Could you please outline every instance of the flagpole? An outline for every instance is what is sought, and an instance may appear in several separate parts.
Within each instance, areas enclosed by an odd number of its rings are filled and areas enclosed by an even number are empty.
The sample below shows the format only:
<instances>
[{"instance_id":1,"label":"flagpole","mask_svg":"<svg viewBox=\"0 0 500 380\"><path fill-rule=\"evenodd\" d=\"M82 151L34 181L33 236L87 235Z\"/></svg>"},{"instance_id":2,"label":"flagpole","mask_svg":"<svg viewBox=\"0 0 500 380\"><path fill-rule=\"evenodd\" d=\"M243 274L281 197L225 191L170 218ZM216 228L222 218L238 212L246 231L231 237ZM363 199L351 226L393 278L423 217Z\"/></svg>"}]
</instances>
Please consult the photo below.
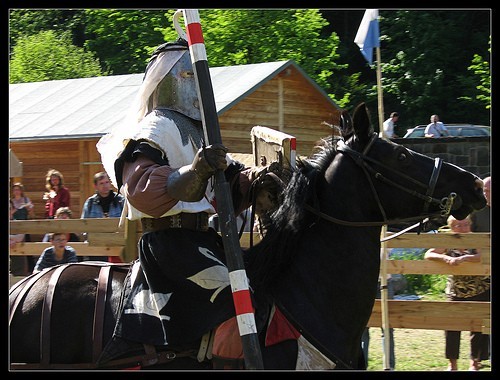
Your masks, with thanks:
<instances>
[{"instance_id":1,"label":"flagpole","mask_svg":"<svg viewBox=\"0 0 500 380\"><path fill-rule=\"evenodd\" d=\"M379 15L378 9L366 9L354 41L359 47L362 54L371 66L373 58L373 48L376 48L376 56L377 64L376 68L377 82L378 105L379 127L379 136L384 139L388 139L383 129L384 115L381 67L380 35L378 19ZM383 225L381 231L381 237L380 268L379 272L381 305L382 315L382 328L387 339L384 339L384 368L389 370L389 359L388 355L389 349L389 341L388 337L389 327L387 293L387 266L386 257L387 245L383 239L387 234L387 225Z\"/></svg>"},{"instance_id":2,"label":"flagpole","mask_svg":"<svg viewBox=\"0 0 500 380\"><path fill-rule=\"evenodd\" d=\"M377 72L377 84L378 104L379 126L379 131L381 131L384 138L388 138L387 137L384 130L383 131L384 116L383 93L381 81L381 56L380 47L376 47L376 51L377 69L376 74Z\"/></svg>"},{"instance_id":3,"label":"flagpole","mask_svg":"<svg viewBox=\"0 0 500 380\"><path fill-rule=\"evenodd\" d=\"M384 337L383 358L384 370L390 370L390 328L388 308L387 268L387 244L384 240L381 245L380 281L381 308L382 314L382 326ZM379 131L382 131L381 135L384 139L388 139L383 128L384 118L383 90L382 85L381 62L381 51L380 46L376 46L376 52L377 68L376 72L377 76L378 113L379 125ZM383 225L381 232L381 237L384 238L387 236L387 225Z\"/></svg>"},{"instance_id":4,"label":"flagpole","mask_svg":"<svg viewBox=\"0 0 500 380\"><path fill-rule=\"evenodd\" d=\"M382 318L382 325L384 336L384 347L383 354L384 370L390 370L390 341L388 303L387 274L387 244L384 240L381 245L381 252L380 259L381 257L380 272L380 287ZM383 128L384 116L383 93L381 81L381 56L380 47L376 47L377 71L377 83L378 105L379 125L379 129L382 133L383 139L388 139ZM385 238L387 235L387 225L383 225L381 232L381 238Z\"/></svg>"}]
</instances>

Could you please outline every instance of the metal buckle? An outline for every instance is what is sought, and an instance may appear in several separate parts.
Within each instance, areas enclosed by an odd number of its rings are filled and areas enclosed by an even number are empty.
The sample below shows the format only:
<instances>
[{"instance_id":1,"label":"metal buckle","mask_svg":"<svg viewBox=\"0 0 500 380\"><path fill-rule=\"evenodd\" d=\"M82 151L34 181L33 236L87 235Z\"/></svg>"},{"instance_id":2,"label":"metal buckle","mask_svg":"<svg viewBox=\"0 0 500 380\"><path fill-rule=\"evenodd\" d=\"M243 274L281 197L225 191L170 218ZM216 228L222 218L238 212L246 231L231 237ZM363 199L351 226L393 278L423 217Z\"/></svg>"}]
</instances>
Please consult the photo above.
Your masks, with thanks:
<instances>
[{"instance_id":1,"label":"metal buckle","mask_svg":"<svg viewBox=\"0 0 500 380\"><path fill-rule=\"evenodd\" d=\"M182 228L182 221L181 214L178 214L170 216L170 227L173 228Z\"/></svg>"}]
</instances>

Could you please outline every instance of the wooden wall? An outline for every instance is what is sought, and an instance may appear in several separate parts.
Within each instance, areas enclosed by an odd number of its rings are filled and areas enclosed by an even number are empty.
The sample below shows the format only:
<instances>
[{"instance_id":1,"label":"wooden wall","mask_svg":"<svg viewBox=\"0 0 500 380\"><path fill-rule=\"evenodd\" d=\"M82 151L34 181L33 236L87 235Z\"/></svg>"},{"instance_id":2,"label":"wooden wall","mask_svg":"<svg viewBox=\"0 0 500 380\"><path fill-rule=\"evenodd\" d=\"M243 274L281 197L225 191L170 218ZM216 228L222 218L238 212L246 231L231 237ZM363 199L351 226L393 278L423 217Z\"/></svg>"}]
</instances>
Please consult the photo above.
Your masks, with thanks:
<instances>
[{"instance_id":1,"label":"wooden wall","mask_svg":"<svg viewBox=\"0 0 500 380\"><path fill-rule=\"evenodd\" d=\"M249 95L229 110L223 113L219 119L223 142L231 152L252 153L250 138L250 132L253 126L259 125L278 130L296 137L297 141L297 154L306 156L310 154L314 146L320 139L331 135L332 129L323 123L338 124L340 110L333 106L297 69L290 67Z\"/></svg>"},{"instance_id":2,"label":"wooden wall","mask_svg":"<svg viewBox=\"0 0 500 380\"><path fill-rule=\"evenodd\" d=\"M35 207L35 215L38 220L44 218L44 202L42 198L45 191L45 178L49 169L56 169L63 174L65 184L71 192L71 208L74 218L80 217L84 201L94 193L93 174L104 169L100 161L100 156L95 147L96 140L62 140L19 142L11 142L10 147L23 164L23 178L15 177L11 179L11 184L15 182L22 182L25 188L25 193L32 201Z\"/></svg>"}]
</instances>

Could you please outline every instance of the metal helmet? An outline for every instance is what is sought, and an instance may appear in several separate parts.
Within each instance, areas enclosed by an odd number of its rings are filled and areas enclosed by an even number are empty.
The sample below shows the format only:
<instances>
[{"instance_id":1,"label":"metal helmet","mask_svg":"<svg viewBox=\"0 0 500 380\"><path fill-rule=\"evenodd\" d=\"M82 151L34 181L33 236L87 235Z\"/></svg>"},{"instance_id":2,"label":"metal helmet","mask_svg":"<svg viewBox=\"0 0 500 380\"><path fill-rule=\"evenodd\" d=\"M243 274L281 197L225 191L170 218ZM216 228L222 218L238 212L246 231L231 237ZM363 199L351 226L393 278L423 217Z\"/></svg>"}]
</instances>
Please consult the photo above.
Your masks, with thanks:
<instances>
[{"instance_id":1,"label":"metal helmet","mask_svg":"<svg viewBox=\"0 0 500 380\"><path fill-rule=\"evenodd\" d=\"M201 115L194 74L187 43L183 38L173 43L167 43L158 47L153 54L144 75L148 75L148 70L162 52L168 60L169 51L185 50L181 57L165 75L158 84L152 93L149 99L149 109L153 109L162 108L176 111L195 120L201 120Z\"/></svg>"}]
</instances>

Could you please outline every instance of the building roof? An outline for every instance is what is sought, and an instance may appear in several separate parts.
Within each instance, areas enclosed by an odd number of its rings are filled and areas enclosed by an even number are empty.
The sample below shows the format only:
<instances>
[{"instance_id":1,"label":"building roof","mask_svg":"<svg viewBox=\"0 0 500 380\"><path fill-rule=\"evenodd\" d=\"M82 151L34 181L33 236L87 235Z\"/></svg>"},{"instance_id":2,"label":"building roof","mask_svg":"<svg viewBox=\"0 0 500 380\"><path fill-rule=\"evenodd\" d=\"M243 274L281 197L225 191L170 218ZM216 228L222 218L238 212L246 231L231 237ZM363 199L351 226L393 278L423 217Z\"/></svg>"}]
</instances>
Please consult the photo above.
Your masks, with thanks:
<instances>
[{"instance_id":1,"label":"building roof","mask_svg":"<svg viewBox=\"0 0 500 380\"><path fill-rule=\"evenodd\" d=\"M20 141L42 139L75 139L99 137L109 132L116 126L121 124L142 82L144 73L138 74L119 75L13 84L9 84L9 140ZM246 96L290 66L294 66L327 100L337 107L324 91L292 60L264 63L210 68L210 73L217 111L219 116L239 102Z\"/></svg>"}]
</instances>

